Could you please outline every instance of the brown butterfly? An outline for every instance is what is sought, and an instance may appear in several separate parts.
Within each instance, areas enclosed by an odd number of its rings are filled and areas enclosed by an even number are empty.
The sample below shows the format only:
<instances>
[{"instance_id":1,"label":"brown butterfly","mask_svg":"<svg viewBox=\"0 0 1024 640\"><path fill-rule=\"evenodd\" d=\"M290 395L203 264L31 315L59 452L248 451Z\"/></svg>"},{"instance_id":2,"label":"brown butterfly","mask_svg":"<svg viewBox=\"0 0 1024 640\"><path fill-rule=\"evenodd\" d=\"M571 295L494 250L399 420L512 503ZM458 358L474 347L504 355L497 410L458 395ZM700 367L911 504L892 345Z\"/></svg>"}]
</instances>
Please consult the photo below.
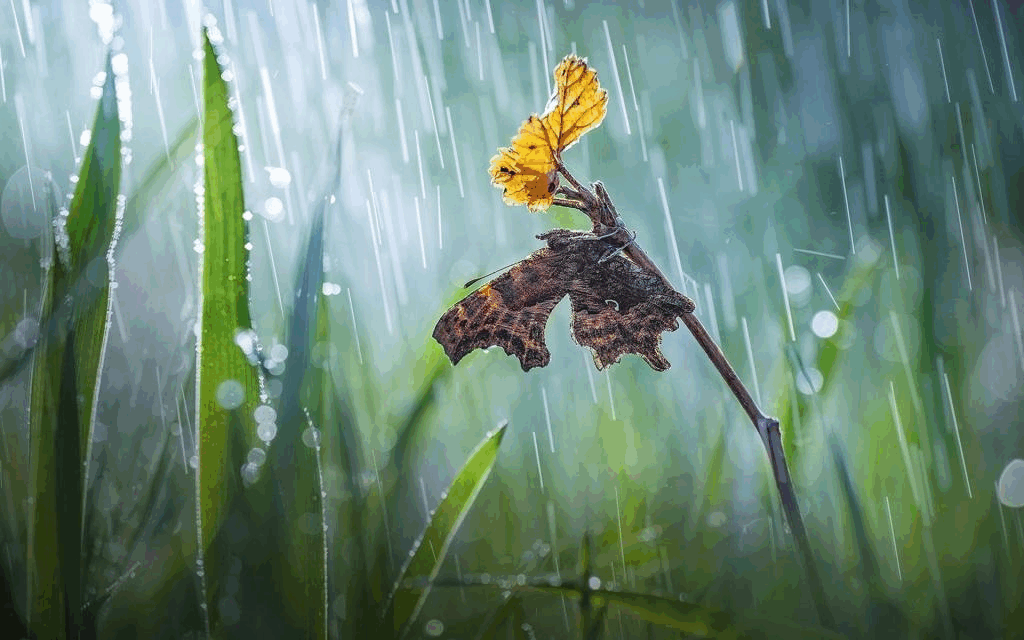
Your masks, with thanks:
<instances>
[{"instance_id":1,"label":"brown butterfly","mask_svg":"<svg viewBox=\"0 0 1024 640\"><path fill-rule=\"evenodd\" d=\"M572 307L572 334L576 342L591 349L598 370L618 361L621 355L631 353L640 354L654 370L661 371L671 366L659 349L662 332L676 330L678 314L693 312L695 305L690 299L673 289L653 266L642 266L622 253L633 239L618 219L616 225L587 232L558 229L536 236L548 244L453 306L438 321L433 333L454 365L474 349L500 345L507 354L518 357L524 371L550 363L550 353L545 345L544 332L549 315L560 300L568 294Z\"/></svg>"}]
</instances>

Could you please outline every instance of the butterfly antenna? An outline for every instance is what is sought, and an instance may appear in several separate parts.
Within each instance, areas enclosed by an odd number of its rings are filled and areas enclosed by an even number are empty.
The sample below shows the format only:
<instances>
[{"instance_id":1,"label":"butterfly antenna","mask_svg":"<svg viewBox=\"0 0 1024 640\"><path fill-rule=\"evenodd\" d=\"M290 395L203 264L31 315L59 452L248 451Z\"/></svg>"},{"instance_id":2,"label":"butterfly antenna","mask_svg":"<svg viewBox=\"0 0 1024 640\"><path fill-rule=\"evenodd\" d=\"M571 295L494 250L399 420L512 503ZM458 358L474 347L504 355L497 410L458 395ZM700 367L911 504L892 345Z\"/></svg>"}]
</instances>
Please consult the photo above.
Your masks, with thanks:
<instances>
[{"instance_id":1,"label":"butterfly antenna","mask_svg":"<svg viewBox=\"0 0 1024 640\"><path fill-rule=\"evenodd\" d=\"M471 280L467 282L463 285L464 288L468 288L472 286L478 282L490 276L510 268L522 261L517 261L484 275L478 277Z\"/></svg>"}]
</instances>

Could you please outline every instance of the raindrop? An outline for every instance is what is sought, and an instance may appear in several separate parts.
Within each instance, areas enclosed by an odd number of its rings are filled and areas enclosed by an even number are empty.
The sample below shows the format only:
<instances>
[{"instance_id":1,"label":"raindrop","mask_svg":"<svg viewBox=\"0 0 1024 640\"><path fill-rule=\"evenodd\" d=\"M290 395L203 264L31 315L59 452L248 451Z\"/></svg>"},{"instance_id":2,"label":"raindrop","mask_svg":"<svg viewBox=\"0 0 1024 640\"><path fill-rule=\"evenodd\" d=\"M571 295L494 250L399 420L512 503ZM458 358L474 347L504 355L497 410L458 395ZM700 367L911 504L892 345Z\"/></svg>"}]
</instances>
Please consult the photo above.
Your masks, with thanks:
<instances>
[{"instance_id":1,"label":"raindrop","mask_svg":"<svg viewBox=\"0 0 1024 640\"><path fill-rule=\"evenodd\" d=\"M273 422L260 422L257 427L257 437L264 442L269 444L275 437L277 433L277 425Z\"/></svg>"},{"instance_id":2,"label":"raindrop","mask_svg":"<svg viewBox=\"0 0 1024 640\"><path fill-rule=\"evenodd\" d=\"M283 214L283 203L280 198L274 197L273 196L266 199L264 203L264 216L270 221L274 222L280 220Z\"/></svg>"},{"instance_id":3,"label":"raindrop","mask_svg":"<svg viewBox=\"0 0 1024 640\"><path fill-rule=\"evenodd\" d=\"M118 53L111 58L111 66L116 76L122 76L128 72L128 58L126 54L122 53Z\"/></svg>"},{"instance_id":4,"label":"raindrop","mask_svg":"<svg viewBox=\"0 0 1024 640\"><path fill-rule=\"evenodd\" d=\"M426 634L431 637L440 637L443 633L444 629L444 625L439 619L430 619L425 625L424 630Z\"/></svg>"},{"instance_id":5,"label":"raindrop","mask_svg":"<svg viewBox=\"0 0 1024 640\"><path fill-rule=\"evenodd\" d=\"M270 352L270 358L283 362L287 358L288 354L288 350L286 346L282 344L276 344L271 347Z\"/></svg>"},{"instance_id":6,"label":"raindrop","mask_svg":"<svg viewBox=\"0 0 1024 640\"><path fill-rule=\"evenodd\" d=\"M249 486L256 482L259 476L259 466L252 462L247 462L241 466L241 475L244 485L248 487Z\"/></svg>"},{"instance_id":7,"label":"raindrop","mask_svg":"<svg viewBox=\"0 0 1024 640\"><path fill-rule=\"evenodd\" d=\"M797 265L791 265L785 269L784 274L787 289L792 303L799 306L805 303L809 297L811 290L811 277L809 271L804 267Z\"/></svg>"},{"instance_id":8,"label":"raindrop","mask_svg":"<svg viewBox=\"0 0 1024 640\"><path fill-rule=\"evenodd\" d=\"M237 409L242 403L245 396L244 389L239 381L233 379L229 379L222 382L218 386L216 393L217 402L223 408L229 410Z\"/></svg>"},{"instance_id":9,"label":"raindrop","mask_svg":"<svg viewBox=\"0 0 1024 640\"><path fill-rule=\"evenodd\" d=\"M197 469L198 467L199 460L198 455L194 455L189 458L189 466L193 469Z\"/></svg>"},{"instance_id":10,"label":"raindrop","mask_svg":"<svg viewBox=\"0 0 1024 640\"><path fill-rule=\"evenodd\" d=\"M321 437L320 431L316 428L311 426L304 430L302 436L302 440L305 445L310 448L316 448L320 447Z\"/></svg>"},{"instance_id":11,"label":"raindrop","mask_svg":"<svg viewBox=\"0 0 1024 640\"><path fill-rule=\"evenodd\" d=\"M289 171L282 167L265 167L268 173L270 183L275 187L283 189L288 187L291 182L291 175Z\"/></svg>"},{"instance_id":12,"label":"raindrop","mask_svg":"<svg viewBox=\"0 0 1024 640\"><path fill-rule=\"evenodd\" d=\"M838 317L832 312L827 310L817 311L813 317L811 323L811 327L814 334L820 338L830 338L837 332L839 324Z\"/></svg>"},{"instance_id":13,"label":"raindrop","mask_svg":"<svg viewBox=\"0 0 1024 640\"><path fill-rule=\"evenodd\" d=\"M82 147L87 147L91 139L91 130L86 129L82 131L79 140L79 142Z\"/></svg>"},{"instance_id":14,"label":"raindrop","mask_svg":"<svg viewBox=\"0 0 1024 640\"><path fill-rule=\"evenodd\" d=\"M1014 508L1024 507L1024 460L1017 458L1010 461L1006 466L1000 476L998 484L998 495L1000 502L1009 507Z\"/></svg>"},{"instance_id":15,"label":"raindrop","mask_svg":"<svg viewBox=\"0 0 1024 640\"><path fill-rule=\"evenodd\" d=\"M256 333L250 329L244 329L236 332L235 337L235 342L248 357L254 354L257 341Z\"/></svg>"},{"instance_id":16,"label":"raindrop","mask_svg":"<svg viewBox=\"0 0 1024 640\"><path fill-rule=\"evenodd\" d=\"M818 392L822 388L823 380L823 375L818 369L811 367L803 367L797 371L796 380L798 390L805 395L811 395Z\"/></svg>"},{"instance_id":17,"label":"raindrop","mask_svg":"<svg viewBox=\"0 0 1024 640\"><path fill-rule=\"evenodd\" d=\"M264 464L267 456L265 450L258 447L253 447L248 453L247 458L247 462L254 464L258 467Z\"/></svg>"},{"instance_id":18,"label":"raindrop","mask_svg":"<svg viewBox=\"0 0 1024 640\"><path fill-rule=\"evenodd\" d=\"M257 423L272 423L276 420L277 414L274 408L265 404L263 404L258 406L254 409L253 416Z\"/></svg>"},{"instance_id":19,"label":"raindrop","mask_svg":"<svg viewBox=\"0 0 1024 640\"><path fill-rule=\"evenodd\" d=\"M588 579L588 587L592 590L596 590L601 588L601 581L599 577L595 576L590 576Z\"/></svg>"}]
</instances>

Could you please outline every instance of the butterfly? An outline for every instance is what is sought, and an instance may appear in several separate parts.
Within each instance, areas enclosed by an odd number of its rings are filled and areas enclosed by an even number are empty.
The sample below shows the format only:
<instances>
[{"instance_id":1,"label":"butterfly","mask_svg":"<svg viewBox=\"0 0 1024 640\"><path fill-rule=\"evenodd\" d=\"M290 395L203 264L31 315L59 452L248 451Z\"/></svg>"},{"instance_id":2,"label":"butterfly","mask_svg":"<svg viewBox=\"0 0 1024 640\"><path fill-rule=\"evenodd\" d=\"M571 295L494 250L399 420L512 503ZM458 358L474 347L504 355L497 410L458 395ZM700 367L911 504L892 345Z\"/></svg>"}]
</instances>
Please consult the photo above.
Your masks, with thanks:
<instances>
[{"instance_id":1,"label":"butterfly","mask_svg":"<svg viewBox=\"0 0 1024 640\"><path fill-rule=\"evenodd\" d=\"M595 364L599 370L619 360L620 356L629 353L639 354L654 370L663 371L671 366L659 348L662 332L676 330L678 314L693 312L695 305L689 298L673 289L655 268L637 263L621 251L633 240L624 241L622 226L611 230L599 229L590 232L556 229L537 236L547 244L453 306L438 321L432 333L454 365L474 349L499 346L508 354L518 357L523 371L548 365L551 357L543 339L548 318L559 301L568 296L572 306L571 330L575 342L592 350Z\"/></svg>"}]
</instances>

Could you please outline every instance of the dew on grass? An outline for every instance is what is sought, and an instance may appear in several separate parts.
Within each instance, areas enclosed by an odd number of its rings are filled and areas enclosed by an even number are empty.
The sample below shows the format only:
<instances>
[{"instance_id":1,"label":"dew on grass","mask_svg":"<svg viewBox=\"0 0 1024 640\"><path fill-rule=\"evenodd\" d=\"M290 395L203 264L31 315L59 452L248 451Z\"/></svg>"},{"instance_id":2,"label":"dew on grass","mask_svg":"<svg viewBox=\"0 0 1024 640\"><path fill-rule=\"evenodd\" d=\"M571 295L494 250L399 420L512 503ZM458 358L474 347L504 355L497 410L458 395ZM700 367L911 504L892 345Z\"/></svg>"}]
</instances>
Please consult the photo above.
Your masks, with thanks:
<instances>
[{"instance_id":1,"label":"dew on grass","mask_svg":"<svg viewBox=\"0 0 1024 640\"><path fill-rule=\"evenodd\" d=\"M256 431L259 439L268 444L273 441L277 434L277 425L273 422L259 422Z\"/></svg>"},{"instance_id":2,"label":"dew on grass","mask_svg":"<svg viewBox=\"0 0 1024 640\"><path fill-rule=\"evenodd\" d=\"M243 403L245 396L243 385L237 380L233 379L229 379L221 382L218 386L216 392L216 398L218 405L227 410L233 410L239 408Z\"/></svg>"},{"instance_id":3,"label":"dew on grass","mask_svg":"<svg viewBox=\"0 0 1024 640\"><path fill-rule=\"evenodd\" d=\"M304 445L310 448L317 448L320 446L321 438L320 430L315 427L310 426L305 429L302 434L302 441Z\"/></svg>"},{"instance_id":4,"label":"dew on grass","mask_svg":"<svg viewBox=\"0 0 1024 640\"><path fill-rule=\"evenodd\" d=\"M262 404L253 409L253 417L258 424L275 422L277 417L277 413L275 409L269 405Z\"/></svg>"}]
</instances>

